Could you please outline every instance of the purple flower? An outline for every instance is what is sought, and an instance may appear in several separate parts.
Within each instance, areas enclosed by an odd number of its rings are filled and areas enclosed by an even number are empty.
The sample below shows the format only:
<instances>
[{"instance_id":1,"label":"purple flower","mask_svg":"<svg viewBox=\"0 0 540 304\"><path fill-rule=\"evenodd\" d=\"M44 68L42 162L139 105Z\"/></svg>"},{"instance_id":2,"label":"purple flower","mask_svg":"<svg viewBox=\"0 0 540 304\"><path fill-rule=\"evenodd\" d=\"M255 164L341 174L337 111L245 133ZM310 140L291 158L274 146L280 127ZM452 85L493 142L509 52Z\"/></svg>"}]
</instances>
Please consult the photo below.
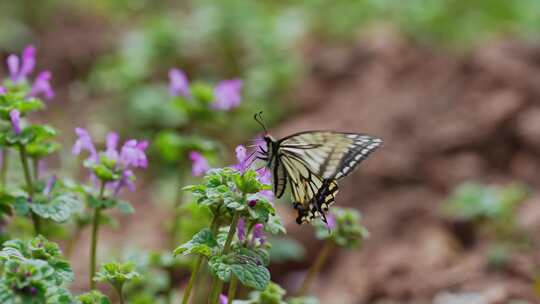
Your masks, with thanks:
<instances>
[{"instance_id":1,"label":"purple flower","mask_svg":"<svg viewBox=\"0 0 540 304\"><path fill-rule=\"evenodd\" d=\"M242 98L241 95L241 90L244 83L239 79L234 79L230 80L225 80L218 83L214 90L214 100L212 104L213 108L226 111L232 109L236 107L240 104Z\"/></svg>"},{"instance_id":2,"label":"purple flower","mask_svg":"<svg viewBox=\"0 0 540 304\"><path fill-rule=\"evenodd\" d=\"M263 245L265 242L266 241L263 229L264 229L264 225L262 223L258 223L254 226L253 231L253 239L254 243L257 239L258 240L260 245Z\"/></svg>"},{"instance_id":3,"label":"purple flower","mask_svg":"<svg viewBox=\"0 0 540 304\"><path fill-rule=\"evenodd\" d=\"M250 163L249 161L251 157L247 155L247 151L245 147L242 145L238 145L235 150L236 154L236 158L238 162L237 164L233 166L234 169L240 171L238 172L244 173L248 168L249 170Z\"/></svg>"},{"instance_id":4,"label":"purple flower","mask_svg":"<svg viewBox=\"0 0 540 304\"><path fill-rule=\"evenodd\" d=\"M262 183L267 185L271 185L272 177L271 173L269 169L265 167L264 167L256 171L258 175L258 180ZM270 201L274 199L274 194L272 190L263 190L259 192L260 195Z\"/></svg>"},{"instance_id":5,"label":"purple flower","mask_svg":"<svg viewBox=\"0 0 540 304\"><path fill-rule=\"evenodd\" d=\"M3 95L5 95L7 92L8 91L4 88L6 87L0 86L0 96Z\"/></svg>"},{"instance_id":6,"label":"purple flower","mask_svg":"<svg viewBox=\"0 0 540 304\"><path fill-rule=\"evenodd\" d=\"M52 75L50 71L42 71L36 78L33 84L30 92L28 96L31 97L37 97L37 96L42 94L44 95L46 99L52 99L54 96L54 92L50 83L50 81L52 77Z\"/></svg>"},{"instance_id":7,"label":"purple flower","mask_svg":"<svg viewBox=\"0 0 540 304\"><path fill-rule=\"evenodd\" d=\"M10 113L9 113L13 131L17 134L17 135L21 133L20 117L20 113L18 110L14 109L15 110L11 110Z\"/></svg>"},{"instance_id":8,"label":"purple flower","mask_svg":"<svg viewBox=\"0 0 540 304\"><path fill-rule=\"evenodd\" d=\"M326 215L326 224L328 229L331 230L335 229L337 225L335 216L329 213L329 214Z\"/></svg>"},{"instance_id":9,"label":"purple flower","mask_svg":"<svg viewBox=\"0 0 540 304\"><path fill-rule=\"evenodd\" d=\"M146 168L148 164L147 158L145 152L145 151L148 146L148 141L143 141L137 142L139 141L133 139L128 141L122 146L119 158L121 162L125 168L134 167L139 167Z\"/></svg>"},{"instance_id":10,"label":"purple flower","mask_svg":"<svg viewBox=\"0 0 540 304\"><path fill-rule=\"evenodd\" d=\"M228 302L228 297L226 295L222 294L220 294L219 300L220 304L227 304Z\"/></svg>"},{"instance_id":11,"label":"purple flower","mask_svg":"<svg viewBox=\"0 0 540 304\"><path fill-rule=\"evenodd\" d=\"M245 239L245 222L244 218L240 218L237 225L237 236L240 242L243 242Z\"/></svg>"},{"instance_id":12,"label":"purple flower","mask_svg":"<svg viewBox=\"0 0 540 304\"><path fill-rule=\"evenodd\" d=\"M171 96L179 96L190 97L191 95L189 87L189 82L186 75L183 71L179 69L174 68L169 71L169 91Z\"/></svg>"},{"instance_id":13,"label":"purple flower","mask_svg":"<svg viewBox=\"0 0 540 304\"><path fill-rule=\"evenodd\" d=\"M257 200L253 199L252 201L251 199L248 203L248 206L253 208L254 207L257 205Z\"/></svg>"},{"instance_id":14,"label":"purple flower","mask_svg":"<svg viewBox=\"0 0 540 304\"><path fill-rule=\"evenodd\" d=\"M49 179L45 188L43 192L44 195L47 196L51 193L51 191L57 180L57 176L56 175L52 175Z\"/></svg>"},{"instance_id":15,"label":"purple flower","mask_svg":"<svg viewBox=\"0 0 540 304\"><path fill-rule=\"evenodd\" d=\"M75 131L78 137L78 138L73 146L72 151L73 155L78 155L85 150L90 153L90 157L88 159L94 162L98 162L99 158L91 137L87 130L80 128L76 128Z\"/></svg>"},{"instance_id":16,"label":"purple flower","mask_svg":"<svg viewBox=\"0 0 540 304\"><path fill-rule=\"evenodd\" d=\"M189 156L191 161L192 161L192 175L195 176L201 176L210 169L208 162L204 156L198 152L194 151L192 151Z\"/></svg>"},{"instance_id":17,"label":"purple flower","mask_svg":"<svg viewBox=\"0 0 540 304\"><path fill-rule=\"evenodd\" d=\"M110 132L107 134L106 141L106 149L105 153L107 157L108 158L117 161L119 156L119 154L117 150L117 147L119 139L119 135L115 132Z\"/></svg>"},{"instance_id":18,"label":"purple flower","mask_svg":"<svg viewBox=\"0 0 540 304\"><path fill-rule=\"evenodd\" d=\"M10 76L14 84L16 84L20 81L25 80L28 75L31 74L35 66L35 59L36 51L35 47L30 45L25 48L22 55L22 63L18 56L12 53L7 59L7 63Z\"/></svg>"},{"instance_id":19,"label":"purple flower","mask_svg":"<svg viewBox=\"0 0 540 304\"><path fill-rule=\"evenodd\" d=\"M122 178L118 181L114 187L114 196L117 196L124 187L127 187L130 192L134 192L136 189L134 181L135 177L134 173L130 170L124 170L122 173Z\"/></svg>"}]
</instances>

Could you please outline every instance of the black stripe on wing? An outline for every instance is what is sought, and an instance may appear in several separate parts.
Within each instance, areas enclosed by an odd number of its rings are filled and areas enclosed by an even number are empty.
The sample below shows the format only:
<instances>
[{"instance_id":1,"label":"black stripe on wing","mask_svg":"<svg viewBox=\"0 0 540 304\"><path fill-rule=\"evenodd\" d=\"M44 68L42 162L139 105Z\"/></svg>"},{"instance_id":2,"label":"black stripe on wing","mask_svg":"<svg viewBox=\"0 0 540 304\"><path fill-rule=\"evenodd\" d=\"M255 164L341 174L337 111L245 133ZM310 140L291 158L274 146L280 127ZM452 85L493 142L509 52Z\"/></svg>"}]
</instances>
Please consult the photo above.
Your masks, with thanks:
<instances>
[{"instance_id":1,"label":"black stripe on wing","mask_svg":"<svg viewBox=\"0 0 540 304\"><path fill-rule=\"evenodd\" d=\"M354 140L353 144L349 147L348 151L342 158L334 176L336 180L344 177L351 173L356 166L362 161L366 159L370 154L383 144L382 139L369 136L365 135L355 134L349 134L348 137Z\"/></svg>"}]
</instances>

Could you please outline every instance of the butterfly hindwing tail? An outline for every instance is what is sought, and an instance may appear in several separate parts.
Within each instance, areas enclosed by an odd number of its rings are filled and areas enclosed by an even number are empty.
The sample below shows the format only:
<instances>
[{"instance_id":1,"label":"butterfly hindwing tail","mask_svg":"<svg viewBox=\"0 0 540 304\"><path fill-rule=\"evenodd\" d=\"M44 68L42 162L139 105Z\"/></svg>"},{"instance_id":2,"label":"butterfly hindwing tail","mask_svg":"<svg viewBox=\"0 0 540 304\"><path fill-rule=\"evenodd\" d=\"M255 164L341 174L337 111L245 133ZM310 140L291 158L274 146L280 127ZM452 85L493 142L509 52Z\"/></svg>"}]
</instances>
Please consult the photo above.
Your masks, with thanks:
<instances>
[{"instance_id":1,"label":"butterfly hindwing tail","mask_svg":"<svg viewBox=\"0 0 540 304\"><path fill-rule=\"evenodd\" d=\"M334 179L324 179L322 184L317 193L309 202L306 207L298 202L294 203L294 207L298 212L298 216L296 220L297 224L308 223L312 220L317 217L321 217L323 222L327 223L326 217L326 213L329 209L329 206L333 204L335 200L335 196L339 190L337 183Z\"/></svg>"}]
</instances>

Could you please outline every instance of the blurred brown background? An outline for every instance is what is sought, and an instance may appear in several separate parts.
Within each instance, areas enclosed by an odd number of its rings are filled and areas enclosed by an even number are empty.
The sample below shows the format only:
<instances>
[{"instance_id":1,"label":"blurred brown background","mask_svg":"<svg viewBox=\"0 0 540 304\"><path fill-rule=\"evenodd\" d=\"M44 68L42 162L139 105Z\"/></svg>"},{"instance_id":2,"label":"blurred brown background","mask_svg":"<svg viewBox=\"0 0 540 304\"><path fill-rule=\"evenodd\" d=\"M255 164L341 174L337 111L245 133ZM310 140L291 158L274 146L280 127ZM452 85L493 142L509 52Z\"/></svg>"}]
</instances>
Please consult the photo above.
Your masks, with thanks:
<instances>
[{"instance_id":1,"label":"blurred brown background","mask_svg":"<svg viewBox=\"0 0 540 304\"><path fill-rule=\"evenodd\" d=\"M170 66L182 67L194 78L214 79L239 76L246 82L245 108L237 112L237 125L223 135L230 151L234 145L245 142L258 131L251 113L264 108L276 137L313 128L367 133L382 137L386 143L341 184L337 205L359 208L371 236L358 251L336 251L313 288L321 303L438 304L467 303L538 303L535 294L539 262L540 199L535 192L540 183L540 46L537 33L540 26L540 3L536 1L374 1L277 1L265 4L239 1L48 1L3 1L0 5L0 50L2 58L31 42L38 47L39 66L52 69L57 97L41 118L64 130L65 155L73 141L72 128L85 125L98 134L117 127L123 134L147 136L150 128L179 118L167 116L158 105ZM170 214L159 202L178 189L165 170L152 169L143 180L141 190L132 198L138 211L135 215L121 218L116 228L106 228L104 252L118 254L121 247L168 248L163 225ZM446 213L444 207L455 188L467 181L502 186L517 182L527 185L530 195L507 214L518 233L502 243L496 232L484 227L485 219L465 219ZM304 259L274 265L273 278L286 286L295 286L320 247L309 227L295 225L293 208L283 203L278 209L286 221L289 234L307 249ZM75 272L84 277L87 248L82 240L72 257ZM52 160L52 167L73 168L73 161Z\"/></svg>"}]
</instances>

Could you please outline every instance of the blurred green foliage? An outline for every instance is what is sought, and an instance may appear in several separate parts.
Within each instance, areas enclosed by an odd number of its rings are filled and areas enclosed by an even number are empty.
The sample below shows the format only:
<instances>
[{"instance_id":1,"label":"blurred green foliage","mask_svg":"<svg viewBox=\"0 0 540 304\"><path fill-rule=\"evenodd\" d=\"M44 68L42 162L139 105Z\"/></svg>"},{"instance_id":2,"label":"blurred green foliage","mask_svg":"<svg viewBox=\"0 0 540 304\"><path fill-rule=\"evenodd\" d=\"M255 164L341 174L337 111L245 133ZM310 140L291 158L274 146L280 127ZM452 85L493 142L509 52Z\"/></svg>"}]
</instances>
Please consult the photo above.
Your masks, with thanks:
<instances>
[{"instance_id":1,"label":"blurred green foliage","mask_svg":"<svg viewBox=\"0 0 540 304\"><path fill-rule=\"evenodd\" d=\"M529 190L525 185L517 183L508 184L503 186L499 185L485 185L478 183L467 182L457 187L450 197L443 203L443 212L451 219L471 222L479 224L485 227L487 232L494 234L495 238L501 241L516 241L523 238L516 238L520 232L516 222L518 207L527 199L530 194Z\"/></svg>"}]
</instances>

